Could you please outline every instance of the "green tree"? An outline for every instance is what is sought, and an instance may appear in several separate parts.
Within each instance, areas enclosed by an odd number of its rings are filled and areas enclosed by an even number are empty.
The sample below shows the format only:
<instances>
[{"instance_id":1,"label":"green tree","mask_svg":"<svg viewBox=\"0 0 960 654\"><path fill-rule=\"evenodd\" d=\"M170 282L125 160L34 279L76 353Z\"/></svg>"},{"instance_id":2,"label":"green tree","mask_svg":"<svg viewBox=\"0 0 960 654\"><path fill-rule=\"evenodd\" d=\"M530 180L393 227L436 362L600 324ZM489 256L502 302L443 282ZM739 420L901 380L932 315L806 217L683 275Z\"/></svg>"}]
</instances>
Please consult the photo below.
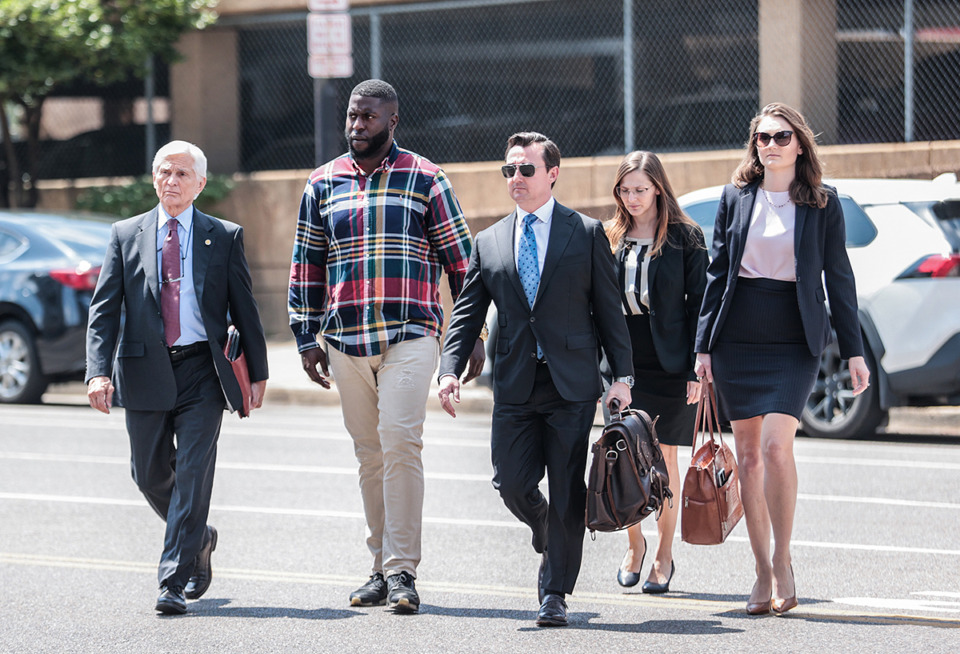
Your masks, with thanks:
<instances>
[{"instance_id":1,"label":"green tree","mask_svg":"<svg viewBox=\"0 0 960 654\"><path fill-rule=\"evenodd\" d=\"M178 56L174 46L184 31L203 28L216 20L213 8L218 0L0 0L0 131L8 180L0 179L0 206L34 206L38 200L34 183L38 161L40 119L45 98L60 85L77 80L108 84L133 76L143 77L148 59L155 56L172 63ZM26 130L26 152L24 161L19 158L12 139L10 109L16 109Z\"/></svg>"}]
</instances>

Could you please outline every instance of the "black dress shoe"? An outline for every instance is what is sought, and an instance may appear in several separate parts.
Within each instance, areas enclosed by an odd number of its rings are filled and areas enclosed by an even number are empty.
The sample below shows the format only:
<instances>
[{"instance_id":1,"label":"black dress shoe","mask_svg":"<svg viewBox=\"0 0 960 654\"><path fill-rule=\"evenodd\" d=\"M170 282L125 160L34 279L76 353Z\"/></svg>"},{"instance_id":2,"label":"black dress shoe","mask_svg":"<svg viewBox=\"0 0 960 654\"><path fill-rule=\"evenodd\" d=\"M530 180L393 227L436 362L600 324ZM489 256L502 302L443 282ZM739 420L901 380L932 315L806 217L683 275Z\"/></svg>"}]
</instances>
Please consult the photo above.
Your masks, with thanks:
<instances>
[{"instance_id":1,"label":"black dress shoe","mask_svg":"<svg viewBox=\"0 0 960 654\"><path fill-rule=\"evenodd\" d=\"M211 554L216 548L218 537L217 531L213 526L206 526L207 538L205 543L196 557L194 570L184 590L186 598L193 600L199 599L208 590L212 580Z\"/></svg>"},{"instance_id":2,"label":"black dress shoe","mask_svg":"<svg viewBox=\"0 0 960 654\"><path fill-rule=\"evenodd\" d=\"M536 621L537 626L544 627L556 627L567 626L567 606L564 599L559 595L550 593L546 595L539 610Z\"/></svg>"},{"instance_id":3,"label":"black dress shoe","mask_svg":"<svg viewBox=\"0 0 960 654\"><path fill-rule=\"evenodd\" d=\"M661 594L669 592L669 586L675 571L675 565L673 561L671 561L671 569L670 574L667 580L664 584L655 583L650 581L645 581L642 587L642 592L649 594Z\"/></svg>"},{"instance_id":4,"label":"black dress shoe","mask_svg":"<svg viewBox=\"0 0 960 654\"><path fill-rule=\"evenodd\" d=\"M186 599L182 589L177 586L162 586L161 591L155 606L155 610L162 614L169 615L180 615L185 614L187 610Z\"/></svg>"},{"instance_id":5,"label":"black dress shoe","mask_svg":"<svg viewBox=\"0 0 960 654\"><path fill-rule=\"evenodd\" d=\"M365 584L350 594L350 602L351 606L369 607L382 605L386 603L387 595L387 585L381 572L375 572Z\"/></svg>"},{"instance_id":6,"label":"black dress shoe","mask_svg":"<svg viewBox=\"0 0 960 654\"><path fill-rule=\"evenodd\" d=\"M388 589L387 600L388 606L393 609L396 613L418 613L420 600L415 587L414 577L406 572L387 576L387 585Z\"/></svg>"},{"instance_id":7,"label":"black dress shoe","mask_svg":"<svg viewBox=\"0 0 960 654\"><path fill-rule=\"evenodd\" d=\"M618 569L617 580L620 585L624 587L631 587L636 586L639 582L644 560L647 552L647 543L645 537L643 537L644 551L639 568L638 572L633 572L626 570Z\"/></svg>"}]
</instances>

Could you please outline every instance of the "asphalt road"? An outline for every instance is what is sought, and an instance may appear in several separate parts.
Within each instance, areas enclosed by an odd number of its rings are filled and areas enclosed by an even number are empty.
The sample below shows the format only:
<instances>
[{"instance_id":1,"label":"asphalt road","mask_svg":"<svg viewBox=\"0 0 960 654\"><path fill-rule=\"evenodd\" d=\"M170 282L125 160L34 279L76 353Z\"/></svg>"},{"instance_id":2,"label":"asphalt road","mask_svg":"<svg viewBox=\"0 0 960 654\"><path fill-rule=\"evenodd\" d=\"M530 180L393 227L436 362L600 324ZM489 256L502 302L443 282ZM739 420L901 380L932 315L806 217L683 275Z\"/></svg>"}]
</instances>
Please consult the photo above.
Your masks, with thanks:
<instances>
[{"instance_id":1,"label":"asphalt road","mask_svg":"<svg viewBox=\"0 0 960 654\"><path fill-rule=\"evenodd\" d=\"M244 421L226 414L210 519L220 532L211 590L182 617L159 617L154 611L156 572L163 527L131 482L122 410L105 417L83 406L0 406L0 652L774 652L820 652L848 648L860 652L957 652L960 639L960 424L936 415L912 421L899 413L888 435L864 442L797 439L800 490L793 553L801 606L785 617L749 617L743 612L754 567L742 522L722 547L675 545L677 571L669 595L657 597L622 591L614 577L626 542L623 534L600 534L587 542L577 593L570 598L571 627L546 631L535 626L537 556L530 547L530 533L507 512L490 484L489 418L477 413L453 419L431 411L426 424L424 456L427 477L423 559L417 580L423 604L419 616L397 616L381 608L350 608L346 595L366 579L369 565L352 448L336 407L270 406ZM649 518L643 526L651 545L655 539L655 523Z\"/></svg>"}]
</instances>

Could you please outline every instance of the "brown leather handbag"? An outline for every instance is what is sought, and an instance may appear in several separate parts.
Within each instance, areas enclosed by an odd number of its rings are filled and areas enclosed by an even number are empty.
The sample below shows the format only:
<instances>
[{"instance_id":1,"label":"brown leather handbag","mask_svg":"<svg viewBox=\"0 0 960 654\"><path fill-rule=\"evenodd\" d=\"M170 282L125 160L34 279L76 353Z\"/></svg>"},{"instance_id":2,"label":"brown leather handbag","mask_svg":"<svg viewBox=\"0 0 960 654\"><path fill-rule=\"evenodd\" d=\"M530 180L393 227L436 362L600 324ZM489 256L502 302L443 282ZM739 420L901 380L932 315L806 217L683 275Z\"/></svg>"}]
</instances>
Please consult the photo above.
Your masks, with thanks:
<instances>
[{"instance_id":1,"label":"brown leather handbag","mask_svg":"<svg viewBox=\"0 0 960 654\"><path fill-rule=\"evenodd\" d=\"M655 423L645 411L628 409L619 412L614 404L610 421L592 447L593 457L588 479L586 510L586 526L592 533L596 531L611 532L632 526L651 513L660 512L665 501L673 504L667 473L655 428Z\"/></svg>"},{"instance_id":2,"label":"brown leather handbag","mask_svg":"<svg viewBox=\"0 0 960 654\"><path fill-rule=\"evenodd\" d=\"M682 486L681 535L683 541L691 544L710 545L721 544L744 515L739 490L737 464L733 453L724 442L721 434L713 384L703 381L703 390L698 408L692 447L695 451ZM704 444L696 449L701 436Z\"/></svg>"}]
</instances>

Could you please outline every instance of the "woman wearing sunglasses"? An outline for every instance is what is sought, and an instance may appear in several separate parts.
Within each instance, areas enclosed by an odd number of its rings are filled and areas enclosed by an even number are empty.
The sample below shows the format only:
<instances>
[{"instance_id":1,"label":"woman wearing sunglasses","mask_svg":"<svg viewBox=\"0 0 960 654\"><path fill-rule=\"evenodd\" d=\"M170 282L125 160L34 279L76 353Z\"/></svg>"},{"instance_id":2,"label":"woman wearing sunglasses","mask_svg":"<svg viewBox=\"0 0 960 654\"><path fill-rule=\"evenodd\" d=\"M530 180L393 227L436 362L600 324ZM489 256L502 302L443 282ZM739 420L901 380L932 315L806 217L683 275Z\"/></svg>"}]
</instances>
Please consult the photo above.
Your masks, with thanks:
<instances>
[{"instance_id":1,"label":"woman wearing sunglasses","mask_svg":"<svg viewBox=\"0 0 960 654\"><path fill-rule=\"evenodd\" d=\"M647 412L652 417L659 416L656 427L674 498L674 503L665 505L657 523L658 539L656 555L642 590L646 593L667 593L675 569L672 547L679 510L680 484L677 451L677 445L690 445L701 388L694 373L694 337L705 284L705 272L708 260L702 229L681 211L659 158L651 152L636 151L627 155L619 166L613 188L616 210L614 218L606 224L607 233L619 263L618 275L623 308L631 338L635 369L632 405ZM617 575L620 586L633 587L640 581L647 543L638 524L627 529L629 544Z\"/></svg>"},{"instance_id":2,"label":"woman wearing sunglasses","mask_svg":"<svg viewBox=\"0 0 960 654\"><path fill-rule=\"evenodd\" d=\"M846 252L844 219L835 189L822 185L822 168L812 131L799 111L780 103L771 103L752 120L744 158L722 196L716 218L712 254L696 337L697 375L715 383L722 420L729 420L735 437L742 498L749 538L756 563L756 578L746 608L748 614L784 613L798 605L790 548L797 495L797 476L793 446L801 412L816 380L820 355L833 338L825 302L828 297L841 357L848 360L849 377L840 379L856 396L866 389L870 375L863 357L854 278Z\"/></svg>"}]
</instances>

